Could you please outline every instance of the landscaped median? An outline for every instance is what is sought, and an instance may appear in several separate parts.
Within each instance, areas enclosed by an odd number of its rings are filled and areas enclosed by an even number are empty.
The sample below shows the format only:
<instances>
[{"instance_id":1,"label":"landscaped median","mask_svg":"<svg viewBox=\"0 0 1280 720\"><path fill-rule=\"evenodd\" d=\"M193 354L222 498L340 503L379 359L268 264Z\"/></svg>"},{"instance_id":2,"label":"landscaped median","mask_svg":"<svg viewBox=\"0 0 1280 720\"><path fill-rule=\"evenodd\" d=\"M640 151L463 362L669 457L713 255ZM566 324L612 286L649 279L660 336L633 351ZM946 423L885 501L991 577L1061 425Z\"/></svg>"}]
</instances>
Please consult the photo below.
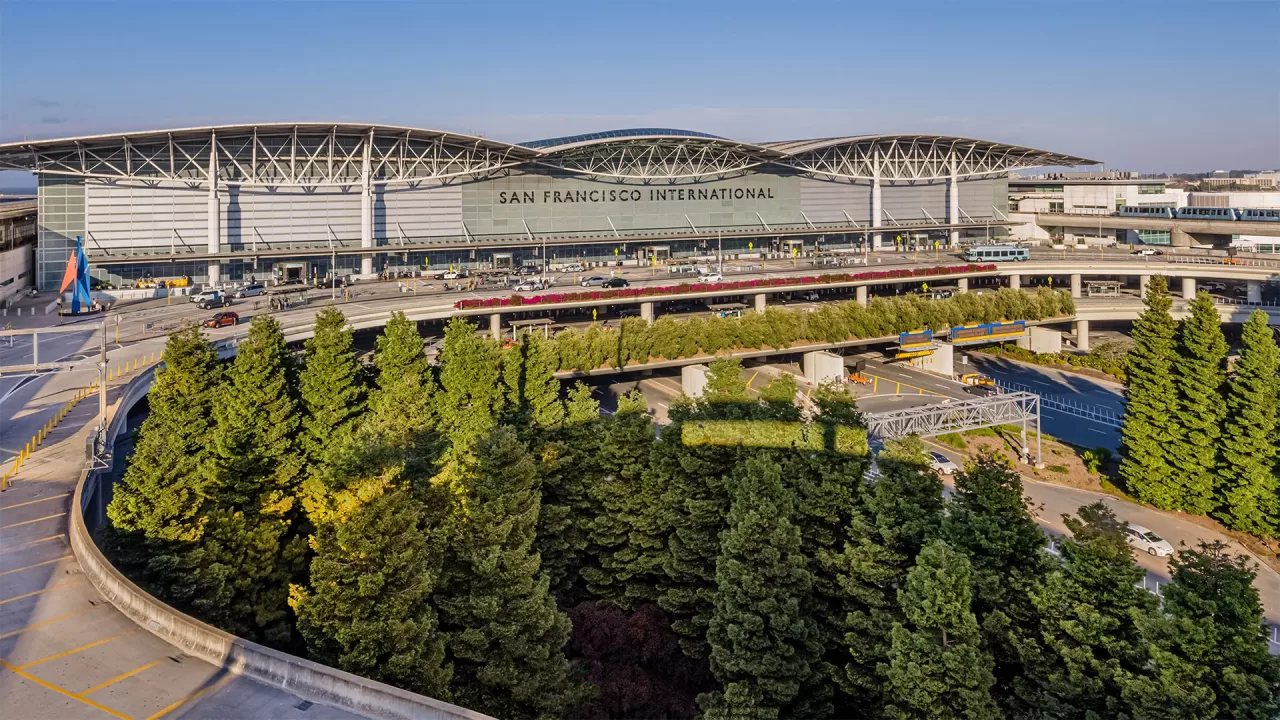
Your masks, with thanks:
<instances>
[{"instance_id":1,"label":"landscaped median","mask_svg":"<svg viewBox=\"0 0 1280 720\"><path fill-rule=\"evenodd\" d=\"M602 300L656 297L710 292L725 293L784 287L836 284L870 281L888 281L976 272L989 272L997 269L995 264L966 264L954 266L939 266L920 268L905 268L857 273L839 273L814 276L792 276L712 283L683 283L676 285L610 289L576 292L553 293L530 296L517 295L480 299L465 299L455 303L455 308L461 310L484 308L558 304Z\"/></svg>"}]
</instances>

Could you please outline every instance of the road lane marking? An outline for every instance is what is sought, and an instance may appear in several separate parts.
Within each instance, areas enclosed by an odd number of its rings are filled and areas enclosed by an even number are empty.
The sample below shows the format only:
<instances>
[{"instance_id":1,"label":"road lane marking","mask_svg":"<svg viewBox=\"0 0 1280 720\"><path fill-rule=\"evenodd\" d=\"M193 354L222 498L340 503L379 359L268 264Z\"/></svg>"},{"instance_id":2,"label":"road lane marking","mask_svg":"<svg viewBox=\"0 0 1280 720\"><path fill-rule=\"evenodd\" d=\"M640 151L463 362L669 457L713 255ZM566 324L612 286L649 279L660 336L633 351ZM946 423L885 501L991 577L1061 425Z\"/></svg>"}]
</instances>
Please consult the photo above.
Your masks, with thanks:
<instances>
[{"instance_id":1,"label":"road lane marking","mask_svg":"<svg viewBox=\"0 0 1280 720\"><path fill-rule=\"evenodd\" d=\"M64 582L48 586L43 589L2 600L0 600L0 605L5 604L44 593L75 585L80 585L83 581L82 579L64 581Z\"/></svg>"},{"instance_id":2,"label":"road lane marking","mask_svg":"<svg viewBox=\"0 0 1280 720\"><path fill-rule=\"evenodd\" d=\"M54 623L67 618L85 614L106 606L107 605L98 605L85 609L75 611L58 616L0 635L0 640L6 639L46 625Z\"/></svg>"},{"instance_id":3,"label":"road lane marking","mask_svg":"<svg viewBox=\"0 0 1280 720\"><path fill-rule=\"evenodd\" d=\"M34 564L23 567L0 572L0 576L2 576L55 563L73 556L69 554L57 558Z\"/></svg>"},{"instance_id":4,"label":"road lane marking","mask_svg":"<svg viewBox=\"0 0 1280 720\"><path fill-rule=\"evenodd\" d=\"M139 667L126 673L117 676L76 694L76 697L82 698L117 682L125 679L158 665L161 661L157 660Z\"/></svg>"},{"instance_id":5,"label":"road lane marking","mask_svg":"<svg viewBox=\"0 0 1280 720\"><path fill-rule=\"evenodd\" d=\"M26 679L55 692L83 703L89 706L123 720L132 720L130 717L112 709L88 699L80 697L64 689L14 667L4 660L0 658L0 666Z\"/></svg>"},{"instance_id":6,"label":"road lane marking","mask_svg":"<svg viewBox=\"0 0 1280 720\"><path fill-rule=\"evenodd\" d=\"M64 512L56 514L21 522L0 526L0 530L18 527L56 518L64 517L68 514Z\"/></svg>"},{"instance_id":7,"label":"road lane marking","mask_svg":"<svg viewBox=\"0 0 1280 720\"><path fill-rule=\"evenodd\" d=\"M30 505L68 497L72 494L68 492L62 494L34 500L24 502L13 505L5 506L0 506L0 512L6 511Z\"/></svg>"},{"instance_id":8,"label":"road lane marking","mask_svg":"<svg viewBox=\"0 0 1280 720\"><path fill-rule=\"evenodd\" d=\"M147 718L146 720L158 720L173 711L185 704L198 698L211 691L215 691L219 690L232 680L236 676L230 673L226 673L223 677L214 683L206 686L203 688L191 693Z\"/></svg>"},{"instance_id":9,"label":"road lane marking","mask_svg":"<svg viewBox=\"0 0 1280 720\"><path fill-rule=\"evenodd\" d=\"M140 631L141 627L128 632L115 635L62 652L17 666L17 670L22 670L54 660L78 653L85 650L108 643L116 639L130 635Z\"/></svg>"},{"instance_id":10,"label":"road lane marking","mask_svg":"<svg viewBox=\"0 0 1280 720\"><path fill-rule=\"evenodd\" d=\"M0 549L0 554L7 554L28 548L37 544L40 544L48 541L66 537L65 533L61 533L56 535L46 537L9 548Z\"/></svg>"}]
</instances>

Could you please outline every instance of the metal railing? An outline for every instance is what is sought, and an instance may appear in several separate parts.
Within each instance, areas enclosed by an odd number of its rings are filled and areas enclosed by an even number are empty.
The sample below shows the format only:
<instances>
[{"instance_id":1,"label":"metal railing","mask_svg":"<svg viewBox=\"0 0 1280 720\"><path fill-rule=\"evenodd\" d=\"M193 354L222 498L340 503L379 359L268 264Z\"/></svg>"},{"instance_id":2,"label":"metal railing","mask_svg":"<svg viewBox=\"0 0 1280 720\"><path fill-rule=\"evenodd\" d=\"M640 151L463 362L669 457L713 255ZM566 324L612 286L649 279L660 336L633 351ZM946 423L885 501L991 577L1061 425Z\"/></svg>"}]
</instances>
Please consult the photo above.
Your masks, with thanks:
<instances>
[{"instance_id":1,"label":"metal railing","mask_svg":"<svg viewBox=\"0 0 1280 720\"><path fill-rule=\"evenodd\" d=\"M1230 298L1215 297L1215 303L1218 305L1258 308L1280 307L1280 301L1274 302L1253 302L1246 300Z\"/></svg>"},{"instance_id":2,"label":"metal railing","mask_svg":"<svg viewBox=\"0 0 1280 720\"><path fill-rule=\"evenodd\" d=\"M995 379L996 386L1004 393L1029 393L1039 396L1041 408L1056 411L1116 428L1120 428L1122 423L1122 414L1104 406L1078 402L1061 395L1048 395L1040 393L1029 386L1000 379Z\"/></svg>"}]
</instances>

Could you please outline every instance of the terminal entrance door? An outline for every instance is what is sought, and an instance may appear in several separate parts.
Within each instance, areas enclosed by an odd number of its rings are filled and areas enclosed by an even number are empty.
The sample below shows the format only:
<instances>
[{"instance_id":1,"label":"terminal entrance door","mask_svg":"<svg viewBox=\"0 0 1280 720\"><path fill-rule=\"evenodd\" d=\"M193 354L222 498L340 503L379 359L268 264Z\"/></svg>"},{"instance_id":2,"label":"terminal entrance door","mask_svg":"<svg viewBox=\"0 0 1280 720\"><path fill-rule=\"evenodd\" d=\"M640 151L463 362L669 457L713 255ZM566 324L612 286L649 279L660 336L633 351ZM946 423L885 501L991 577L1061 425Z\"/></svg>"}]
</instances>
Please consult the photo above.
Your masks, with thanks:
<instances>
[{"instance_id":1,"label":"terminal entrance door","mask_svg":"<svg viewBox=\"0 0 1280 720\"><path fill-rule=\"evenodd\" d=\"M273 264L273 275L283 284L307 282L308 274L308 262L285 262Z\"/></svg>"},{"instance_id":2,"label":"terminal entrance door","mask_svg":"<svg viewBox=\"0 0 1280 720\"><path fill-rule=\"evenodd\" d=\"M661 261L671 258L670 246L649 246L646 250L647 257Z\"/></svg>"},{"instance_id":3,"label":"terminal entrance door","mask_svg":"<svg viewBox=\"0 0 1280 720\"><path fill-rule=\"evenodd\" d=\"M509 268L513 267L513 257L512 253L494 253L492 257L493 259L493 268L498 269Z\"/></svg>"}]
</instances>

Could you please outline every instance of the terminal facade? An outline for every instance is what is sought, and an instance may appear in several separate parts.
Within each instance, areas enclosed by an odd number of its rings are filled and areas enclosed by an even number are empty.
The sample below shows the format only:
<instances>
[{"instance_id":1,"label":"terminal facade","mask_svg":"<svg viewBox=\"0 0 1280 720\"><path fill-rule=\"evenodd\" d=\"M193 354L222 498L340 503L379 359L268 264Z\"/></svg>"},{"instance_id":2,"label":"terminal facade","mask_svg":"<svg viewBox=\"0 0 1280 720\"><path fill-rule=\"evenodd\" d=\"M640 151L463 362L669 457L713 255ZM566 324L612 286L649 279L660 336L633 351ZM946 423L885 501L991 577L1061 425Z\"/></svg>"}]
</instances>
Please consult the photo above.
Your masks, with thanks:
<instances>
[{"instance_id":1,"label":"terminal facade","mask_svg":"<svg viewBox=\"0 0 1280 720\"><path fill-rule=\"evenodd\" d=\"M634 129L517 143L423 129L357 124L260 124L141 132L0 145L0 168L28 170L39 176L38 282L41 290L56 286L79 236L100 279L126 284L143 277L190 276L196 283L259 280L299 281L456 267L552 266L572 262L654 263L679 258L718 256L789 256L798 252L948 247L965 238L998 235L1008 221L1008 172L1017 168L1097 164L1093 160L1002 143L935 135L873 135L752 144L679 129Z\"/></svg>"}]
</instances>

